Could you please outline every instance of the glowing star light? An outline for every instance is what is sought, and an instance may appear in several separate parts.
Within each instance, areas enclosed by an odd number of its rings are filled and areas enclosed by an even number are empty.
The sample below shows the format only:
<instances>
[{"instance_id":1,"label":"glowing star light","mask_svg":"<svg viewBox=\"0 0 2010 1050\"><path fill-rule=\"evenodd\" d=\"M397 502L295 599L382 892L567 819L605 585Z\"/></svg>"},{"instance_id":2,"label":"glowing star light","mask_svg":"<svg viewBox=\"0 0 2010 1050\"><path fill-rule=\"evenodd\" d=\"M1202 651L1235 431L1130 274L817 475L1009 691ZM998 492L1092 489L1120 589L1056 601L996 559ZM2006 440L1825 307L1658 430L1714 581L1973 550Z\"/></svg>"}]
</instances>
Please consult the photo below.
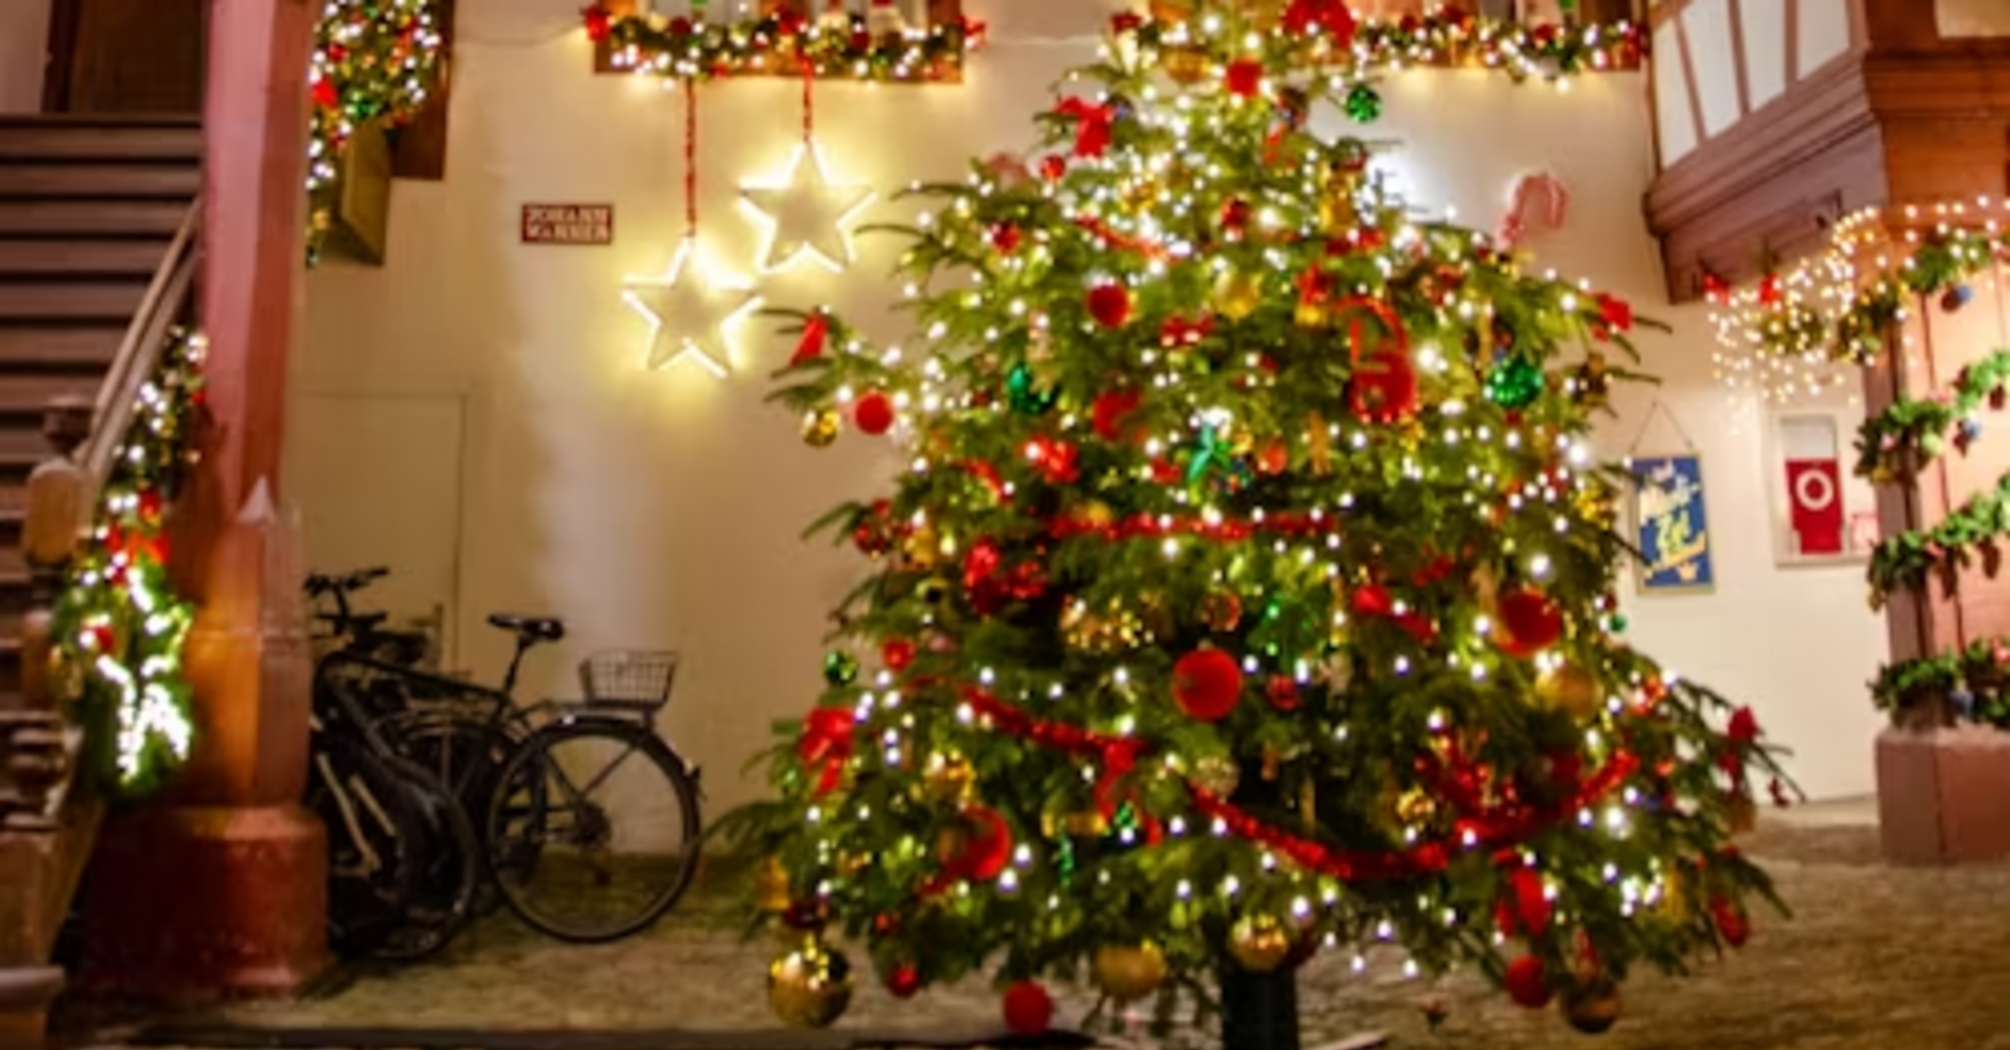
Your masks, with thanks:
<instances>
[{"instance_id":1,"label":"glowing star light","mask_svg":"<svg viewBox=\"0 0 2010 1050\"><path fill-rule=\"evenodd\" d=\"M845 225L875 200L875 193L867 186L830 182L820 150L812 142L799 145L784 175L768 182L750 182L742 185L743 202L770 225L762 270L770 274L784 270L808 252L835 273L840 271L854 259Z\"/></svg>"},{"instance_id":2,"label":"glowing star light","mask_svg":"<svg viewBox=\"0 0 2010 1050\"><path fill-rule=\"evenodd\" d=\"M665 369L688 354L714 376L724 379L730 372L731 337L744 318L763 304L749 281L710 272L703 265L690 281L685 279L697 249L695 239L687 237L680 245L666 276L659 279L629 278L623 294L624 301L650 321L652 332L649 368Z\"/></svg>"}]
</instances>

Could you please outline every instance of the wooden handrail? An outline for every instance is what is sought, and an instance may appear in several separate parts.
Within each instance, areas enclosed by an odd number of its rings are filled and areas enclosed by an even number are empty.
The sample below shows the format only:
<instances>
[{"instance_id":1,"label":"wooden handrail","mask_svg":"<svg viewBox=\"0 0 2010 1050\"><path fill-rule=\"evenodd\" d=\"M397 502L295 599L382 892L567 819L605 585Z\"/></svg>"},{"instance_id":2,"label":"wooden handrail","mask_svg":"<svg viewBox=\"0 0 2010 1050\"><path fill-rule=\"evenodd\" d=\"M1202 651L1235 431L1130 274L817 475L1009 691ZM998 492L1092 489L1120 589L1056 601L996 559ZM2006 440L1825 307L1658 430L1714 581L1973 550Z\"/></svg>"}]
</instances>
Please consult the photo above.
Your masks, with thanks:
<instances>
[{"instance_id":1,"label":"wooden handrail","mask_svg":"<svg viewBox=\"0 0 2010 1050\"><path fill-rule=\"evenodd\" d=\"M75 460L84 471L88 484L82 512L89 518L95 516L97 495L109 481L117 454L126 437L142 387L154 378L171 331L181 318L195 280L202 202L193 202L127 330L95 403L90 434L75 454Z\"/></svg>"}]
</instances>

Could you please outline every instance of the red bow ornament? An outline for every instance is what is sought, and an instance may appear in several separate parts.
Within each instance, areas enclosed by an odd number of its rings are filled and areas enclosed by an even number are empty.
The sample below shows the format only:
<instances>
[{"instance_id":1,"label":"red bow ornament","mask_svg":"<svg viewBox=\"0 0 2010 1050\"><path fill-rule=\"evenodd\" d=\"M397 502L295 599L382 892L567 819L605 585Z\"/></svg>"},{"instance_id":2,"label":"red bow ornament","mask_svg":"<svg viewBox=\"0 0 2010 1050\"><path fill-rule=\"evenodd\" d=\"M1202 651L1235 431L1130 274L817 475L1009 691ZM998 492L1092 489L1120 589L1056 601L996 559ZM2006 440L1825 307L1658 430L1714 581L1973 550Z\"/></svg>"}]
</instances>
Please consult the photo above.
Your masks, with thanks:
<instances>
[{"instance_id":1,"label":"red bow ornament","mask_svg":"<svg viewBox=\"0 0 2010 1050\"><path fill-rule=\"evenodd\" d=\"M1114 108L1108 104L1093 104L1071 95L1060 103L1055 111L1059 116L1076 120L1076 138L1073 150L1076 157L1097 158L1104 156L1111 142L1113 121L1115 117Z\"/></svg>"},{"instance_id":2,"label":"red bow ornament","mask_svg":"<svg viewBox=\"0 0 2010 1050\"><path fill-rule=\"evenodd\" d=\"M816 777L815 795L821 797L837 789L842 784L845 768L854 752L855 716L850 709L825 707L814 710L805 721L803 734L797 744L797 754L806 769Z\"/></svg>"}]
</instances>

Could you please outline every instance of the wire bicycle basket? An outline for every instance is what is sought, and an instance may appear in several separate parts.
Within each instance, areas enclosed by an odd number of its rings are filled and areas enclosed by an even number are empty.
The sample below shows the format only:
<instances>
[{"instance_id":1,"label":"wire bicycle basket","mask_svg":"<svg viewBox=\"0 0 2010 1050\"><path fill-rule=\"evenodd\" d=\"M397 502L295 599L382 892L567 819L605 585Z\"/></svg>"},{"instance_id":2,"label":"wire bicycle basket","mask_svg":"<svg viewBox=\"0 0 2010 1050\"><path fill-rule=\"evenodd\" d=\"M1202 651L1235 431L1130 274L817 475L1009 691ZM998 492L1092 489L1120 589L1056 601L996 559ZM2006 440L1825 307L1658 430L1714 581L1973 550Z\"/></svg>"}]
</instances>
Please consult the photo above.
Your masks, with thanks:
<instances>
[{"instance_id":1,"label":"wire bicycle basket","mask_svg":"<svg viewBox=\"0 0 2010 1050\"><path fill-rule=\"evenodd\" d=\"M579 675L586 702L591 705L654 709L663 707L669 699L680 660L679 654L673 651L643 650L610 650L591 655L579 664Z\"/></svg>"}]
</instances>

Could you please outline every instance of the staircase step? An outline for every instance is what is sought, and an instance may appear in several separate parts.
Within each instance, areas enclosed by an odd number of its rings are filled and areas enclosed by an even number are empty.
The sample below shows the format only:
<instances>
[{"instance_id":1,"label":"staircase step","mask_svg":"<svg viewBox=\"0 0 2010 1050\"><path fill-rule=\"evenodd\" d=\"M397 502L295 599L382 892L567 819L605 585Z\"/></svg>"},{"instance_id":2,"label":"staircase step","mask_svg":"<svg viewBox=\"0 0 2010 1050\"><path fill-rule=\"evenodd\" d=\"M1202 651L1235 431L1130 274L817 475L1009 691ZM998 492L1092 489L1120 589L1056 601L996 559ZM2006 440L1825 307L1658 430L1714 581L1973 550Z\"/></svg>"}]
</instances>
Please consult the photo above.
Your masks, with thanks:
<instances>
[{"instance_id":1,"label":"staircase step","mask_svg":"<svg viewBox=\"0 0 2010 1050\"><path fill-rule=\"evenodd\" d=\"M18 276L124 275L149 278L161 265L169 246L169 240L131 240L21 239L0 241L0 278Z\"/></svg>"},{"instance_id":2,"label":"staircase step","mask_svg":"<svg viewBox=\"0 0 2010 1050\"><path fill-rule=\"evenodd\" d=\"M127 320L114 321L101 324L43 325L21 324L0 324L0 368L17 369L26 367L57 368L108 369L115 359L128 327Z\"/></svg>"},{"instance_id":3,"label":"staircase step","mask_svg":"<svg viewBox=\"0 0 2010 1050\"><path fill-rule=\"evenodd\" d=\"M0 156L20 161L175 161L198 164L203 156L203 130L197 121L136 121L132 119L89 119L85 117L51 117L47 115L25 115L21 117L0 117Z\"/></svg>"},{"instance_id":4,"label":"staircase step","mask_svg":"<svg viewBox=\"0 0 2010 1050\"><path fill-rule=\"evenodd\" d=\"M103 377L94 375L79 376L24 374L0 371L0 415L39 421L51 402L58 398L80 398L94 403ZM0 507L8 504L9 492L0 487Z\"/></svg>"},{"instance_id":5,"label":"staircase step","mask_svg":"<svg viewBox=\"0 0 2010 1050\"><path fill-rule=\"evenodd\" d=\"M125 202L0 200L0 237L96 236L170 238L179 230L190 208L189 201Z\"/></svg>"},{"instance_id":6,"label":"staircase step","mask_svg":"<svg viewBox=\"0 0 2010 1050\"><path fill-rule=\"evenodd\" d=\"M0 321L94 320L111 321L129 320L136 314L146 294L147 282L140 280L103 279L94 281L30 282L0 282Z\"/></svg>"},{"instance_id":7,"label":"staircase step","mask_svg":"<svg viewBox=\"0 0 2010 1050\"><path fill-rule=\"evenodd\" d=\"M201 191L202 171L197 164L82 164L0 163L0 198L65 199L89 198L193 200ZM11 157L0 151L0 158Z\"/></svg>"}]
</instances>

